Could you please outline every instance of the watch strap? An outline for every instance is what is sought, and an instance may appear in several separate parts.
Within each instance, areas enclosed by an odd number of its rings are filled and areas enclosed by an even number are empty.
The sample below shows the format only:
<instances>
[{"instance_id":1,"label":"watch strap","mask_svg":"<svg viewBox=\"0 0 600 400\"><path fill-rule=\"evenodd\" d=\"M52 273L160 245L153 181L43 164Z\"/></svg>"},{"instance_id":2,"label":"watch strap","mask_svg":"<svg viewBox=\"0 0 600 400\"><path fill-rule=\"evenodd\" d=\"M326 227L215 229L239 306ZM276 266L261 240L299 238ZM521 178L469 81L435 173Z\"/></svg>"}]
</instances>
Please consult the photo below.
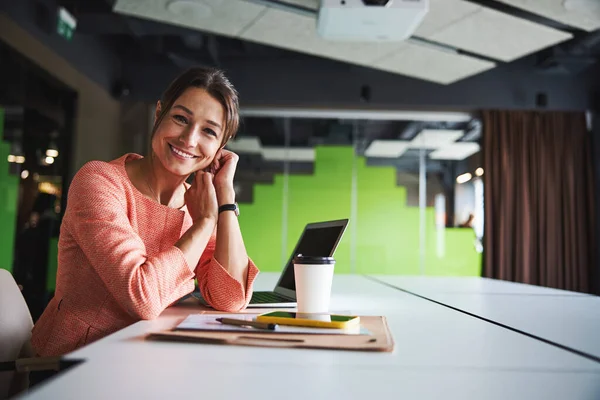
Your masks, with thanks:
<instances>
[{"instance_id":1,"label":"watch strap","mask_svg":"<svg viewBox=\"0 0 600 400\"><path fill-rule=\"evenodd\" d=\"M234 204L226 204L219 206L218 211L219 214L224 211L234 211L236 215L239 215L239 209L236 203L232 203Z\"/></svg>"}]
</instances>

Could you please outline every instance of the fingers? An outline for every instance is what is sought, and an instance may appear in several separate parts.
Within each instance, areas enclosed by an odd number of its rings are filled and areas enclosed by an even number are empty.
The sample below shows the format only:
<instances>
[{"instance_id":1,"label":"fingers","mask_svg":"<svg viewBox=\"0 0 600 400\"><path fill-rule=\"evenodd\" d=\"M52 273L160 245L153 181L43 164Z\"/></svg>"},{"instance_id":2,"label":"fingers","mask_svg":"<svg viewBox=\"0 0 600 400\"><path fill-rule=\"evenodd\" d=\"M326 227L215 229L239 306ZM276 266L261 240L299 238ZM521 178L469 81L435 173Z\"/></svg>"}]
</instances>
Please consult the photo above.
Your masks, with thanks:
<instances>
[{"instance_id":1,"label":"fingers","mask_svg":"<svg viewBox=\"0 0 600 400\"><path fill-rule=\"evenodd\" d=\"M208 172L203 174L203 183L209 187L210 186L213 184L213 174Z\"/></svg>"},{"instance_id":2,"label":"fingers","mask_svg":"<svg viewBox=\"0 0 600 400\"><path fill-rule=\"evenodd\" d=\"M218 160L220 165L221 166L232 163L233 165L237 164L239 157L237 154L228 150L222 149L224 150L220 150L217 154L217 157L215 157L215 160Z\"/></svg>"},{"instance_id":3,"label":"fingers","mask_svg":"<svg viewBox=\"0 0 600 400\"><path fill-rule=\"evenodd\" d=\"M216 154L219 155L219 154L220 153L221 158L229 160L230 159L236 161L239 157L237 154L229 150L223 149Z\"/></svg>"},{"instance_id":4,"label":"fingers","mask_svg":"<svg viewBox=\"0 0 600 400\"><path fill-rule=\"evenodd\" d=\"M239 156L237 154L225 149L221 149L216 153L212 163L203 170L206 173L210 173L213 175L217 175L224 168L229 170L233 166L234 170L239 160Z\"/></svg>"},{"instance_id":5,"label":"fingers","mask_svg":"<svg viewBox=\"0 0 600 400\"><path fill-rule=\"evenodd\" d=\"M203 185L212 184L213 182L214 175L212 173L205 170L198 170L195 175L194 182L193 182L195 186Z\"/></svg>"},{"instance_id":6,"label":"fingers","mask_svg":"<svg viewBox=\"0 0 600 400\"><path fill-rule=\"evenodd\" d=\"M206 173L204 170L200 170L196 172L194 179L194 184L197 186L199 182L201 182L203 179L203 175L207 174Z\"/></svg>"}]
</instances>

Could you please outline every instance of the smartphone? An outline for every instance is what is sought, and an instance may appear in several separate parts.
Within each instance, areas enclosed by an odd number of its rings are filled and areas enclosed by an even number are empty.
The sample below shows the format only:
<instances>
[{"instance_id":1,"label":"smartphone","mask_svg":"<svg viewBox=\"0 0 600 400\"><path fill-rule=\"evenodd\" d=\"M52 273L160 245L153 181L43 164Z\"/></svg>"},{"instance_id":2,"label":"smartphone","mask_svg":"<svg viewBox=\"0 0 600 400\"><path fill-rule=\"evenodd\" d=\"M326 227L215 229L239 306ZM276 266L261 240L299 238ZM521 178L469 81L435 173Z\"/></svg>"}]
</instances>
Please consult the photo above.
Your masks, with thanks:
<instances>
[{"instance_id":1,"label":"smartphone","mask_svg":"<svg viewBox=\"0 0 600 400\"><path fill-rule=\"evenodd\" d=\"M326 314L308 314L280 311L276 311L258 315L256 318L257 321L285 325L290 325L327 328L344 329L359 326L360 318L357 316L336 315Z\"/></svg>"}]
</instances>

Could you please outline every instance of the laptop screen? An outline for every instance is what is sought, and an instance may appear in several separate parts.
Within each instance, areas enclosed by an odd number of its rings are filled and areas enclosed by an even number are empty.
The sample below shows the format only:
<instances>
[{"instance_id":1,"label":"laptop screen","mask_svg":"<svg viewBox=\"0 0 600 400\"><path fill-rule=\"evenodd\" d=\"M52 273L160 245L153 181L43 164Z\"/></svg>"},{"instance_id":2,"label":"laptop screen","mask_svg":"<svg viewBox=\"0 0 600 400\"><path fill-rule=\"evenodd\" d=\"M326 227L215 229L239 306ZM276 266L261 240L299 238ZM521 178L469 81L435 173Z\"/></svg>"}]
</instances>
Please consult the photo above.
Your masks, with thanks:
<instances>
[{"instance_id":1,"label":"laptop screen","mask_svg":"<svg viewBox=\"0 0 600 400\"><path fill-rule=\"evenodd\" d=\"M280 281L278 286L295 291L295 279L294 274L293 259L295 255L300 254L308 256L332 256L335 251L336 245L345 228L345 224L340 226L320 227L310 228L306 229L301 239L289 260L285 268L285 272Z\"/></svg>"}]
</instances>

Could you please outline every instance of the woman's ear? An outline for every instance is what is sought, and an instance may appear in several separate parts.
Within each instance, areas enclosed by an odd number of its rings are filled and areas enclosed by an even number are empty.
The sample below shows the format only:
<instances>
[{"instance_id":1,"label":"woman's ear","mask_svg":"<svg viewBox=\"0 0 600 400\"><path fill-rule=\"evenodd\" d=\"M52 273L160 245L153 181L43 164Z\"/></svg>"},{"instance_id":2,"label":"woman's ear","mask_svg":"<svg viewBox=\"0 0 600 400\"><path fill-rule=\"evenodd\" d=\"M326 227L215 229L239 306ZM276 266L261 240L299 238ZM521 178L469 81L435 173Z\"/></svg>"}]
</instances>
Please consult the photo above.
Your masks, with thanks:
<instances>
[{"instance_id":1,"label":"woman's ear","mask_svg":"<svg viewBox=\"0 0 600 400\"><path fill-rule=\"evenodd\" d=\"M154 125L155 125L160 115L162 108L160 100L158 101L157 101L155 114L154 119Z\"/></svg>"}]
</instances>

